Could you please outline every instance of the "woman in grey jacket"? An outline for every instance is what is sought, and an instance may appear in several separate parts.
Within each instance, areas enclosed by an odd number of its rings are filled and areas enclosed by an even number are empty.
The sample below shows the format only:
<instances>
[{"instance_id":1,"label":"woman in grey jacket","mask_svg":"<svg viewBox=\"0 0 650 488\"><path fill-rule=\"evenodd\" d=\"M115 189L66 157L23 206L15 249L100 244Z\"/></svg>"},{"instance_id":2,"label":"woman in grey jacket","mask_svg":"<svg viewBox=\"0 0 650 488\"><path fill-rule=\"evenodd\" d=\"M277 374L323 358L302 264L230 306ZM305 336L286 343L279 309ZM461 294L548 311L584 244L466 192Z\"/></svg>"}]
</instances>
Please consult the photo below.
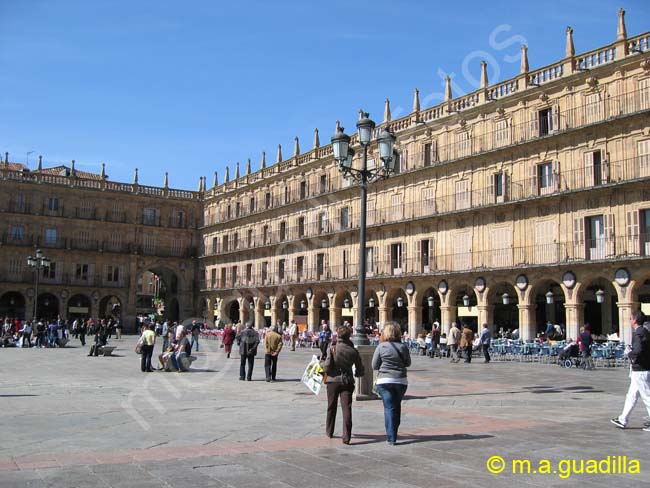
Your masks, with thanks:
<instances>
[{"instance_id":1,"label":"woman in grey jacket","mask_svg":"<svg viewBox=\"0 0 650 488\"><path fill-rule=\"evenodd\" d=\"M380 342L374 353L372 361L372 368L379 371L377 382L377 392L382 398L384 406L385 427L387 436L387 443L395 446L397 439L397 432L400 424L401 414L401 402L407 389L407 369L411 364L411 359L408 348L401 341L401 330L398 324L390 322L384 325L381 333Z\"/></svg>"}]
</instances>

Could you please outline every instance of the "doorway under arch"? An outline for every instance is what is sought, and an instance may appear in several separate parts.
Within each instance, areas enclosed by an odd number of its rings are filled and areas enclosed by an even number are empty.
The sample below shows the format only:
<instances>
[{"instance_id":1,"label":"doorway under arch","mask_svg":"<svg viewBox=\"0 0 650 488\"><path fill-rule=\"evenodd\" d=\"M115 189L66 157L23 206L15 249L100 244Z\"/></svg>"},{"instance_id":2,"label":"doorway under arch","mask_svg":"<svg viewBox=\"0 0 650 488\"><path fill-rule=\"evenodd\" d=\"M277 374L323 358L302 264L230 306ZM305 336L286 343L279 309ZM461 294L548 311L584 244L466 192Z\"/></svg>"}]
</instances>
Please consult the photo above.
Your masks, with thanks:
<instances>
[{"instance_id":1,"label":"doorway under arch","mask_svg":"<svg viewBox=\"0 0 650 488\"><path fill-rule=\"evenodd\" d=\"M59 302L58 298L54 295L50 293L44 293L39 295L37 302L37 318L46 321L58 318L59 312Z\"/></svg>"},{"instance_id":2,"label":"doorway under arch","mask_svg":"<svg viewBox=\"0 0 650 488\"><path fill-rule=\"evenodd\" d=\"M0 318L8 317L11 318L17 318L21 320L24 320L26 316L26 302L25 298L20 292L11 291L3 294L0 298Z\"/></svg>"}]
</instances>

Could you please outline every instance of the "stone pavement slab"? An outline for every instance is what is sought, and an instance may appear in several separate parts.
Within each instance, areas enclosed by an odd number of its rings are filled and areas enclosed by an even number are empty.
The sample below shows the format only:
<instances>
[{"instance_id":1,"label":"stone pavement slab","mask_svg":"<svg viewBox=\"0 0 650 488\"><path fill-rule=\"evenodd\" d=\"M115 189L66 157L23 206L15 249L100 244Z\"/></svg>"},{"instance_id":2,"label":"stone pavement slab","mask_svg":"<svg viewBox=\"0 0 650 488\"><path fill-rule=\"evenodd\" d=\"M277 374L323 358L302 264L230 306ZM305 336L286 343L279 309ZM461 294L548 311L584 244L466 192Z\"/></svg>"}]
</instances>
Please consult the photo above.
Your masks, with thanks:
<instances>
[{"instance_id":1,"label":"stone pavement slab","mask_svg":"<svg viewBox=\"0 0 650 488\"><path fill-rule=\"evenodd\" d=\"M204 340L192 373L140 373L138 356L133 352L135 337L114 341L116 357L86 357L87 350L79 347L51 350L0 349L0 404L0 486L71 487L147 487L206 486L341 487L516 486L641 486L650 484L650 434L641 430L643 411L638 406L627 430L616 429L608 420L620 412L629 381L625 369L567 370L554 365L510 362L451 364L446 360L413 357L398 446L387 446L383 426L383 408L379 400L353 403L353 438L350 447L324 436L325 395L314 396L298 381L314 350L283 351L279 357L278 383L264 382L263 356L257 358L252 382L238 381L239 358L227 359L216 342ZM575 471L588 459L610 462L616 455L640 460L641 474L572 474L563 480L561 463L576 461ZM489 473L485 464L490 456L501 456L507 469L498 474ZM512 460L530 460L532 473L512 472ZM533 474L540 460L549 460L556 474ZM336 435L340 437L340 417Z\"/></svg>"}]
</instances>

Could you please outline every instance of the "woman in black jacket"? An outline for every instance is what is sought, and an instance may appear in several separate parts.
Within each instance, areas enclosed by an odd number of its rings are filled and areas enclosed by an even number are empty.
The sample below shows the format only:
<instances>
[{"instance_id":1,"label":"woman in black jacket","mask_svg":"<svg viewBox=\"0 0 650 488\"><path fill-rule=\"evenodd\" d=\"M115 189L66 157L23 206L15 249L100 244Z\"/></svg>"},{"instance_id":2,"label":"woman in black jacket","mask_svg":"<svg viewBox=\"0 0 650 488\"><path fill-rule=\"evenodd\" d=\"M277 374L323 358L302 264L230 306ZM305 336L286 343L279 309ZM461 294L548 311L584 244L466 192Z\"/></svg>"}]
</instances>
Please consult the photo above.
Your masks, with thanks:
<instances>
[{"instance_id":1,"label":"woman in black jacket","mask_svg":"<svg viewBox=\"0 0 650 488\"><path fill-rule=\"evenodd\" d=\"M351 406L355 383L354 377L361 377L365 374L362 361L358 351L350 341L350 328L341 325L337 329L337 341L330 348L325 360L320 364L327 375L326 385L327 391L327 401L326 434L329 438L333 438L337 409L337 402L340 396L340 401L343 418L343 426L342 443L350 444L352 424L352 415ZM353 365L357 369L353 374Z\"/></svg>"}]
</instances>

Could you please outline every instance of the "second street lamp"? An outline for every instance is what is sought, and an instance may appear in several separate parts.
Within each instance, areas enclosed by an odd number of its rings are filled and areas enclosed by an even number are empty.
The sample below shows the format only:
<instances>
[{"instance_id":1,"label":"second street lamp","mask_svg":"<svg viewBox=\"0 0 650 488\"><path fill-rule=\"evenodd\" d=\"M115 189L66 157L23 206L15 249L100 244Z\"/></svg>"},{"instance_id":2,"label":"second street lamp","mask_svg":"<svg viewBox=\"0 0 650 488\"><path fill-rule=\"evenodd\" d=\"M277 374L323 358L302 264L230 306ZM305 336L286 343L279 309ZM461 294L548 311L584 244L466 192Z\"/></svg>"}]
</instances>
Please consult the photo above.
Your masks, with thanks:
<instances>
[{"instance_id":1,"label":"second street lamp","mask_svg":"<svg viewBox=\"0 0 650 488\"><path fill-rule=\"evenodd\" d=\"M361 110L357 124L358 132L358 139L363 149L363 154L361 168L354 168L352 163L355 152L350 146L351 139L337 121L336 133L331 139L334 157L344 178L348 178L359 184L361 188L360 213L359 256L358 296L359 300L355 330L352 340L355 345L369 345L369 340L363 327L364 313L366 266L366 225L367 203L367 189L368 183L389 177L395 168L394 143L396 139L394 135L384 128L376 140L378 144L381 163L369 169L367 163L369 146L373 142L372 139L375 123L369 118L369 114Z\"/></svg>"}]
</instances>

